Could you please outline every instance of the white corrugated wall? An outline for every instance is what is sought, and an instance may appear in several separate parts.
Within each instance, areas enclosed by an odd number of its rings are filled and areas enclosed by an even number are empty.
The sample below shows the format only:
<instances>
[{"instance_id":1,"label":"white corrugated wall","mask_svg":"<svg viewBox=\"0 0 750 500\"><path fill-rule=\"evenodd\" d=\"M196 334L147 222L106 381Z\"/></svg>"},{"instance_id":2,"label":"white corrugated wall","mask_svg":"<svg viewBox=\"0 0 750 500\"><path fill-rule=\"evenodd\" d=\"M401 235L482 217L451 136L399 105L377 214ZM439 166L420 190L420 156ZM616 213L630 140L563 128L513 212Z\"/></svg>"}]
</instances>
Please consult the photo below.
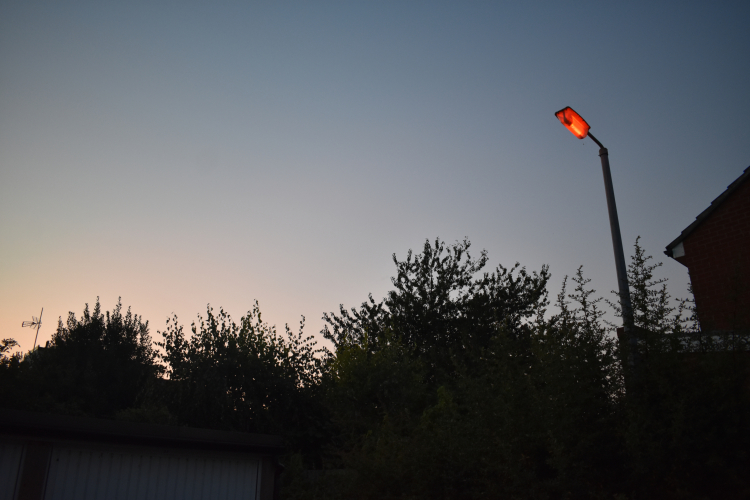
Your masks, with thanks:
<instances>
[{"instance_id":1,"label":"white corrugated wall","mask_svg":"<svg viewBox=\"0 0 750 500\"><path fill-rule=\"evenodd\" d=\"M19 443L0 442L0 500L13 500L16 485L21 461L23 453L23 445Z\"/></svg>"},{"instance_id":2,"label":"white corrugated wall","mask_svg":"<svg viewBox=\"0 0 750 500\"><path fill-rule=\"evenodd\" d=\"M45 499L54 500L176 499L219 499L223 500L256 499L258 491L259 460L237 456L201 455L187 452L183 455L134 450L112 451L54 446L51 458L45 495Z\"/></svg>"}]
</instances>

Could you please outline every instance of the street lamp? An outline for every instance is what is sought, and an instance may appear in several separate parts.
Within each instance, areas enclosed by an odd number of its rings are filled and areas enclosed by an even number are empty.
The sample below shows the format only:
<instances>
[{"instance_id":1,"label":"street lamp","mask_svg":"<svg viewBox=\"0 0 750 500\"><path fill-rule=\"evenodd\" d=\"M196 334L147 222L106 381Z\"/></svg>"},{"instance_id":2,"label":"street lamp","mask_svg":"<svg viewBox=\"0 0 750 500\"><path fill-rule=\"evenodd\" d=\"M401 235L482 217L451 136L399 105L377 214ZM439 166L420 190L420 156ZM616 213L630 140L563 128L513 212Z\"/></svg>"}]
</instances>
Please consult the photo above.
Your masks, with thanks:
<instances>
[{"instance_id":1,"label":"street lamp","mask_svg":"<svg viewBox=\"0 0 750 500\"><path fill-rule=\"evenodd\" d=\"M621 236L608 157L608 151L589 131L590 127L584 119L569 106L555 113L562 124L578 138L583 139L588 136L600 147L599 154L601 159L613 246L617 275L620 301L625 332L629 342L631 363L635 364L635 359L637 344L637 338L635 334L633 316Z\"/></svg>"}]
</instances>

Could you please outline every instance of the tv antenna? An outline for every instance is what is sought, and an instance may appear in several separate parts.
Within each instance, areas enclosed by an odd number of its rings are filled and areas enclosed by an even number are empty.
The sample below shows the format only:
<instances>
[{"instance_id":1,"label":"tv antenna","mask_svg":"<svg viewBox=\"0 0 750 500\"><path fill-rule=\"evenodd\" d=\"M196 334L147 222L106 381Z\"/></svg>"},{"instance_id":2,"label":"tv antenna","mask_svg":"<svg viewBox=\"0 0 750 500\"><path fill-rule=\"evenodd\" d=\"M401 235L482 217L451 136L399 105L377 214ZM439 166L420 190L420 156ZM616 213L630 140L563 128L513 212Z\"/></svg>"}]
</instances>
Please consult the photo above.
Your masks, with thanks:
<instances>
[{"instance_id":1,"label":"tv antenna","mask_svg":"<svg viewBox=\"0 0 750 500\"><path fill-rule=\"evenodd\" d=\"M38 318L32 316L32 321L25 321L22 323L22 327L29 327L33 328L36 327L36 335L34 343L34 348L33 346L32 351L34 350L38 337L38 333L42 323L41 320L43 312L43 307Z\"/></svg>"}]
</instances>

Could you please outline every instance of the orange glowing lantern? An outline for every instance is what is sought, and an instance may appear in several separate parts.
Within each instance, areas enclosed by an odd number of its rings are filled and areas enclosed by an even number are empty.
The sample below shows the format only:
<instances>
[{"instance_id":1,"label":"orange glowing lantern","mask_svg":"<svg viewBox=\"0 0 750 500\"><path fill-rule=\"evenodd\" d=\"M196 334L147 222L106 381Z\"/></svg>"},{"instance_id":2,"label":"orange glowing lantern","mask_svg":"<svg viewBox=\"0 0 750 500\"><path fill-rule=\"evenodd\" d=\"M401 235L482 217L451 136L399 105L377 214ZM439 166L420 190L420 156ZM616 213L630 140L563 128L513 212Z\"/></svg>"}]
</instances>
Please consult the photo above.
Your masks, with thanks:
<instances>
[{"instance_id":1,"label":"orange glowing lantern","mask_svg":"<svg viewBox=\"0 0 750 500\"><path fill-rule=\"evenodd\" d=\"M577 138L581 139L585 138L588 134L590 127L582 117L570 107L565 107L565 108L555 113L555 115L566 128L574 134Z\"/></svg>"}]
</instances>

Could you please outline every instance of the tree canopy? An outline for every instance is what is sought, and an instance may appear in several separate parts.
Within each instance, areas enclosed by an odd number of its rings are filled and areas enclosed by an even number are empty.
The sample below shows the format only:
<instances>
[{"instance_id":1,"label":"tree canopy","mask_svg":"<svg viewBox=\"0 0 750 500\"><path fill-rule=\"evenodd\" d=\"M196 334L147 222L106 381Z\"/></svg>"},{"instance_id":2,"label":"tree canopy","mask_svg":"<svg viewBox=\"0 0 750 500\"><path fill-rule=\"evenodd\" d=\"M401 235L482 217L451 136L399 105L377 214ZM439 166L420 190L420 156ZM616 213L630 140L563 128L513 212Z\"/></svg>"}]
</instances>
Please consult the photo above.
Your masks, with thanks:
<instances>
[{"instance_id":1,"label":"tree canopy","mask_svg":"<svg viewBox=\"0 0 750 500\"><path fill-rule=\"evenodd\" d=\"M323 368L323 350L317 349L313 337L303 335L304 317L296 334L286 327L284 335L279 335L275 328L262 321L257 301L251 310L236 324L222 308L217 314L208 306L205 318L199 316L198 322L191 325L192 335L188 338L175 316L171 319L162 335L164 341L157 344L165 351L160 358L166 363L168 380L167 405L180 422L199 427L209 427L248 432L284 434L291 446L306 450L319 446L324 430L322 401L316 398Z\"/></svg>"},{"instance_id":2,"label":"tree canopy","mask_svg":"<svg viewBox=\"0 0 750 500\"><path fill-rule=\"evenodd\" d=\"M210 308L187 329L173 316L154 345L146 322L117 303L110 313L86 306L80 318L71 312L46 345L24 354L10 354L17 345L11 338L0 341L0 402L4 407L283 435L289 448L282 496L287 499L370 498L664 498L670 499L745 498L750 494L747 473L750 449L748 331L700 332L689 300L674 301L652 260L636 241L628 272L638 337L639 368L636 372L626 363L628 344L618 342L613 326L605 321L602 306L608 302L597 295L581 267L565 280L552 305L548 299L549 268L529 272L519 264L487 271L487 252L472 257L468 240L449 245L437 239L395 261L393 287L380 302L371 297L359 307L326 314L323 335L333 343L333 352L318 348L313 337L304 333L304 317L297 332L287 327L280 333L262 320L258 302L236 323L225 310ZM618 313L617 300L608 303Z\"/></svg>"},{"instance_id":3,"label":"tree canopy","mask_svg":"<svg viewBox=\"0 0 750 500\"><path fill-rule=\"evenodd\" d=\"M393 288L382 301L377 302L371 297L357 309L348 310L341 305L339 314L323 314L327 324L322 333L338 349L352 345L362 346L371 351L376 351L395 341L412 356L425 363L431 378L453 374L455 362L466 364L483 349L488 349L492 338L501 327L513 337L521 337L528 333L526 322L542 311L547 304L546 284L549 278L548 268L544 266L539 272L529 273L517 263L509 269L499 265L492 273L484 271L488 258L483 250L478 259L472 258L468 239L448 246L437 238L433 244L427 239L421 253L414 255L410 249L403 261L392 255L397 273L392 279Z\"/></svg>"},{"instance_id":4,"label":"tree canopy","mask_svg":"<svg viewBox=\"0 0 750 500\"><path fill-rule=\"evenodd\" d=\"M122 305L119 301L111 312L102 313L98 298L92 312L86 303L82 316L78 319L72 311L64 324L61 318L56 331L47 345L28 353L18 368L21 372L19 389L15 396L17 403L30 409L102 416L114 416L117 412L139 405L144 393L144 388L161 372L148 330L148 323L142 321L140 316L132 314L130 308L123 314Z\"/></svg>"}]
</instances>

